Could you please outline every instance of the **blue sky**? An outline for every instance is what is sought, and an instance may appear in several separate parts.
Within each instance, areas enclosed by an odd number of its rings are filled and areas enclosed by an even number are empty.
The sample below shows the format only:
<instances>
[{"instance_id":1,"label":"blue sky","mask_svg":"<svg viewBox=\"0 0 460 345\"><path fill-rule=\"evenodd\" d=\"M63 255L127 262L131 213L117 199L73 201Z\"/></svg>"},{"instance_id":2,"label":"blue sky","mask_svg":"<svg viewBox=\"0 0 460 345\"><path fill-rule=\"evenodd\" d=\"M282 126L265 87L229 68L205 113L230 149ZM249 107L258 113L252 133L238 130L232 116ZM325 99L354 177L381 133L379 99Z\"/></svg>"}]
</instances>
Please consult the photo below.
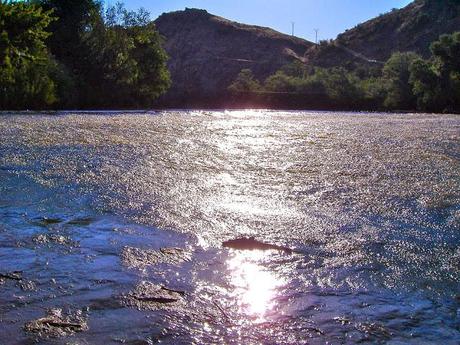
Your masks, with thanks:
<instances>
[{"instance_id":1,"label":"blue sky","mask_svg":"<svg viewBox=\"0 0 460 345\"><path fill-rule=\"evenodd\" d=\"M150 11L154 19L164 12L184 9L185 7L205 9L209 12L226 18L244 23L271 27L281 32L291 33L291 22L295 22L295 35L314 41L315 37L314 29L319 28L319 39L327 39L334 38L346 29L351 28L359 23L395 8L400 8L408 4L412 0L124 0L125 4L132 9L143 7ZM106 1L113 4L117 0Z\"/></svg>"}]
</instances>

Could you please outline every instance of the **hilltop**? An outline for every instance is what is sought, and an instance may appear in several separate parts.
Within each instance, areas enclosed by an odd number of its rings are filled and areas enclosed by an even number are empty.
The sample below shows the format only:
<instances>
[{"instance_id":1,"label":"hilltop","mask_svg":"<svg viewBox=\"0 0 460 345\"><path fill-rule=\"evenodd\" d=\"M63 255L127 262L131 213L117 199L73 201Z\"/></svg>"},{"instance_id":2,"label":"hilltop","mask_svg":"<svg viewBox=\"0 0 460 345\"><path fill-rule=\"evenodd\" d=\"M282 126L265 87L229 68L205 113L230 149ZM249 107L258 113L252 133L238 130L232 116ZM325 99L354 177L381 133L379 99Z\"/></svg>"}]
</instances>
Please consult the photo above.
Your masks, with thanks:
<instances>
[{"instance_id":1,"label":"hilltop","mask_svg":"<svg viewBox=\"0 0 460 345\"><path fill-rule=\"evenodd\" d=\"M238 23L211 14L204 10L192 9L162 14L155 22L156 27L165 40L164 48L170 57L168 65L172 80L172 87L161 102L177 106L194 103L198 105L211 103L226 93L227 88L242 69L248 68L252 70L256 78L262 80L272 74L284 65L303 55L314 43L295 37L283 34L269 28Z\"/></svg>"},{"instance_id":2,"label":"hilltop","mask_svg":"<svg viewBox=\"0 0 460 345\"><path fill-rule=\"evenodd\" d=\"M440 34L451 33L460 30L460 0L416 0L400 10L396 9L360 24L353 28L344 32L328 44L323 44L320 49L311 48L307 55L311 64L329 67L341 64L345 61L352 61L360 63L366 63L384 62L395 52L406 52L411 51L426 57L430 54L429 48L431 43L439 38Z\"/></svg>"}]
</instances>

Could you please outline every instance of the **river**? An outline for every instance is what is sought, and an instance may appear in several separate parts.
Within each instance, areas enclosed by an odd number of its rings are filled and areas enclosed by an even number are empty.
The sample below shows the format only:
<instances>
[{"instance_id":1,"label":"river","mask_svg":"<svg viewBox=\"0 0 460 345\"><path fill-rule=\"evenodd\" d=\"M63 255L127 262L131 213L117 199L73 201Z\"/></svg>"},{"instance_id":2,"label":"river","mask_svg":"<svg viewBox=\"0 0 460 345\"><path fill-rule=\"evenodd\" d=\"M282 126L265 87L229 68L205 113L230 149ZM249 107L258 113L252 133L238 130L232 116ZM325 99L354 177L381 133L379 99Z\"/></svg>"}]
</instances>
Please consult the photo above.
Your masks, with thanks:
<instances>
[{"instance_id":1,"label":"river","mask_svg":"<svg viewBox=\"0 0 460 345\"><path fill-rule=\"evenodd\" d=\"M448 115L310 112L250 111L73 112L50 114L0 114L0 344L196 344L460 344L460 116ZM242 251L222 247L224 241L247 237L294 250L292 254L281 251ZM54 315L67 315L69 320L84 320L85 327L69 326L59 334L52 323L39 330L24 325L47 316L51 309ZM157 300L158 288L169 299Z\"/></svg>"}]
</instances>

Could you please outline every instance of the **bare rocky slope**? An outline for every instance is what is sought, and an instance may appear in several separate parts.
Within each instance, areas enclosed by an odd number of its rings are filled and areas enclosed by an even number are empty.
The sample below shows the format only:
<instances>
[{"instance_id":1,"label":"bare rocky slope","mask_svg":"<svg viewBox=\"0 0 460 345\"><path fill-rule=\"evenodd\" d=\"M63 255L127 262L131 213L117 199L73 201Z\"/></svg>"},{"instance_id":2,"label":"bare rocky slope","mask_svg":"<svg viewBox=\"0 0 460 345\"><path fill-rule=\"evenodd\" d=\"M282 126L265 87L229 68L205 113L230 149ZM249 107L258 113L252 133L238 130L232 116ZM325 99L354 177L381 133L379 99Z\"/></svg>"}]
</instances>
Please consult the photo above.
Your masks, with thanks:
<instances>
[{"instance_id":1,"label":"bare rocky slope","mask_svg":"<svg viewBox=\"0 0 460 345\"><path fill-rule=\"evenodd\" d=\"M256 78L262 80L275 72L284 65L290 62L298 56L302 56L314 44L305 40L280 33L269 28L241 24L210 14L204 10L186 9L186 10L163 14L155 22L158 30L165 39L164 47L170 57L169 66L173 84L170 90L161 100L162 104L179 106L194 104L208 104L224 96L228 87L242 69L247 68L252 70Z\"/></svg>"},{"instance_id":2,"label":"bare rocky slope","mask_svg":"<svg viewBox=\"0 0 460 345\"><path fill-rule=\"evenodd\" d=\"M306 54L311 64L327 67L334 66L349 61L361 63L381 63L387 60L396 51L404 52L413 51L425 57L430 55L429 47L432 42L438 39L441 34L450 33L460 30L460 0L416 0L400 10L396 9L363 23L339 35L336 40L324 45L317 50L315 46Z\"/></svg>"},{"instance_id":3,"label":"bare rocky slope","mask_svg":"<svg viewBox=\"0 0 460 345\"><path fill-rule=\"evenodd\" d=\"M437 39L442 33L449 33L460 30L460 0L416 0L401 10L395 10L368 21L338 36L337 42L368 57L379 60L385 60L395 51L413 51L425 56L429 55L429 49L430 43Z\"/></svg>"}]
</instances>

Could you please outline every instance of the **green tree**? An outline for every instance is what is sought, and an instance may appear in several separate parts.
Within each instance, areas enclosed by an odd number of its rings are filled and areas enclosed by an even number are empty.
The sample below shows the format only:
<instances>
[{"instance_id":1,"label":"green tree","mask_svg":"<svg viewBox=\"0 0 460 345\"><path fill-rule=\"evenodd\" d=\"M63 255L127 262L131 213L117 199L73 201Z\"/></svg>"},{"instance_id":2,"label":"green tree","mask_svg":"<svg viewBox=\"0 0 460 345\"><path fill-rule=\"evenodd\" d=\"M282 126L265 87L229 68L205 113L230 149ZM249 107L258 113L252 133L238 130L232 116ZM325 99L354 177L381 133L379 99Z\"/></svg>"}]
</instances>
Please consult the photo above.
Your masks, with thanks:
<instances>
[{"instance_id":1,"label":"green tree","mask_svg":"<svg viewBox=\"0 0 460 345\"><path fill-rule=\"evenodd\" d=\"M56 86L50 75L50 71L57 65L49 56L45 43L46 39L49 35L47 28L53 19L50 11L44 11L38 6L27 3L6 1L1 0L0 6L0 108L28 108L47 107L56 102Z\"/></svg>"},{"instance_id":2,"label":"green tree","mask_svg":"<svg viewBox=\"0 0 460 345\"><path fill-rule=\"evenodd\" d=\"M456 32L450 35L441 35L438 41L433 42L430 48L432 52L434 67L439 77L440 87L444 97L444 107L448 109L460 109L460 93L459 89L460 69L460 32Z\"/></svg>"},{"instance_id":3,"label":"green tree","mask_svg":"<svg viewBox=\"0 0 460 345\"><path fill-rule=\"evenodd\" d=\"M281 69L274 74L270 76L265 80L264 85L264 89L273 92L298 92L299 87L300 83L300 78L292 77L285 74Z\"/></svg>"},{"instance_id":4,"label":"green tree","mask_svg":"<svg viewBox=\"0 0 460 345\"><path fill-rule=\"evenodd\" d=\"M383 77L382 81L386 84L386 97L384 103L385 106L392 109L414 109L416 104L416 99L409 81L410 77L410 68L412 63L420 58L417 54L411 52L405 53L397 52L392 55L386 63L383 69Z\"/></svg>"},{"instance_id":5,"label":"green tree","mask_svg":"<svg viewBox=\"0 0 460 345\"><path fill-rule=\"evenodd\" d=\"M61 99L61 105L89 108L98 107L149 107L158 96L166 91L170 84L170 79L166 64L167 56L162 47L162 40L146 10L128 11L121 2L103 11L102 1L92 0L35 0L44 8L52 11L59 19L51 25L52 36L47 41L52 53L59 62L52 74L58 84L58 94Z\"/></svg>"},{"instance_id":6,"label":"green tree","mask_svg":"<svg viewBox=\"0 0 460 345\"><path fill-rule=\"evenodd\" d=\"M412 87L413 92L417 99L417 108L424 111L436 111L443 107L445 103L445 98L442 92L439 77L435 71L433 66L430 62L420 58L412 62L410 69L410 84Z\"/></svg>"},{"instance_id":7,"label":"green tree","mask_svg":"<svg viewBox=\"0 0 460 345\"><path fill-rule=\"evenodd\" d=\"M348 72L343 67L336 67L329 69L317 69L313 77L317 82L323 85L329 98L340 103L356 105L358 104L362 98L361 92L358 87L358 81L354 75Z\"/></svg>"},{"instance_id":8,"label":"green tree","mask_svg":"<svg viewBox=\"0 0 460 345\"><path fill-rule=\"evenodd\" d=\"M83 35L83 41L89 52L86 58L86 69L85 73L88 86L84 99L91 104L97 104L103 106L150 106L156 98L167 90L170 85L170 78L166 63L168 58L162 46L162 40L147 12L143 10L136 12L128 10L119 2L114 7L109 7L99 22L95 24L92 30Z\"/></svg>"},{"instance_id":9,"label":"green tree","mask_svg":"<svg viewBox=\"0 0 460 345\"><path fill-rule=\"evenodd\" d=\"M238 75L235 80L228 88L231 92L250 92L259 91L261 87L259 81L254 78L253 72L249 69L243 69Z\"/></svg>"},{"instance_id":10,"label":"green tree","mask_svg":"<svg viewBox=\"0 0 460 345\"><path fill-rule=\"evenodd\" d=\"M89 0L36 0L44 10L52 10L57 19L50 26L50 30L52 34L49 38L47 43L52 54L72 71L78 73L82 58L87 54L86 48L82 43L82 35L86 32L91 31L96 23L100 21L100 13L102 6L99 1Z\"/></svg>"}]
</instances>

